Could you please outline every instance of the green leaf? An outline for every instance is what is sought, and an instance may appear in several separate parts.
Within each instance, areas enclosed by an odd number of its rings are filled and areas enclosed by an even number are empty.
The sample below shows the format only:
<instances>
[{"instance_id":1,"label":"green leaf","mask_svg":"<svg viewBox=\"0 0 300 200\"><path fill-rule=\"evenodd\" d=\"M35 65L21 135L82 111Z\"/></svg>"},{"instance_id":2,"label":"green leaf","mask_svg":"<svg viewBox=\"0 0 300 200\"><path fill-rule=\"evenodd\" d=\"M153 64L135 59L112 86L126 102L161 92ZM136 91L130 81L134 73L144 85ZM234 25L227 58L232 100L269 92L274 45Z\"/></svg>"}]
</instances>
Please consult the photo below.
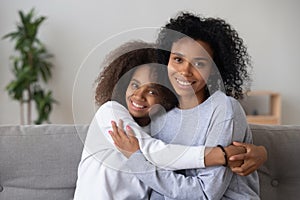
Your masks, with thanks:
<instances>
[{"instance_id":1,"label":"green leaf","mask_svg":"<svg viewBox=\"0 0 300 200\"><path fill-rule=\"evenodd\" d=\"M20 10L18 13L20 18L20 22L16 26L17 31L13 31L3 36L3 39L9 39L14 42L14 47L18 55L11 58L13 63L12 71L14 75L15 79L11 81L7 84L6 89L10 97L20 102L29 101L34 101L36 105L36 109L38 114L38 119L34 122L38 123L49 122L49 116L52 110L52 105L57 102L52 96L52 91L46 93L39 85L41 81L47 82L51 77L51 70L53 66L49 59L54 55L49 54L44 46L37 36L39 28L46 19L44 16L35 16L34 7L27 14ZM30 95L25 101L23 95L25 91Z\"/></svg>"},{"instance_id":2,"label":"green leaf","mask_svg":"<svg viewBox=\"0 0 300 200\"><path fill-rule=\"evenodd\" d=\"M52 92L50 91L47 92L47 94L38 86L36 86L33 94L33 98L35 102L38 113L38 118L39 119L35 120L35 124L40 124L44 122L45 121L49 122L49 116L52 110L52 104L57 102L52 96Z\"/></svg>"}]
</instances>

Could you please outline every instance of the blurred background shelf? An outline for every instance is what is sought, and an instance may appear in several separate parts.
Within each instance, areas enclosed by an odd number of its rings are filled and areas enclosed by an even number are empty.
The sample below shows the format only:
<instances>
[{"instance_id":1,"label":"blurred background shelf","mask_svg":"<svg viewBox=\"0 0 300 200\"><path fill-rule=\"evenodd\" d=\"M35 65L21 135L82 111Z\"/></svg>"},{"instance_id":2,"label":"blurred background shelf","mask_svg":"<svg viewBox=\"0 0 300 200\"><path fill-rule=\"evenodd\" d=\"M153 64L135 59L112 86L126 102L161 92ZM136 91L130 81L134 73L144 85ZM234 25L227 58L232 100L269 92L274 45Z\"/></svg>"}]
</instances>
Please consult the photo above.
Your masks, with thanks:
<instances>
[{"instance_id":1,"label":"blurred background shelf","mask_svg":"<svg viewBox=\"0 0 300 200\"><path fill-rule=\"evenodd\" d=\"M248 123L255 124L270 124L277 125L281 124L281 96L279 93L271 91L252 91L247 93L244 99L240 101L245 111L247 118Z\"/></svg>"}]
</instances>

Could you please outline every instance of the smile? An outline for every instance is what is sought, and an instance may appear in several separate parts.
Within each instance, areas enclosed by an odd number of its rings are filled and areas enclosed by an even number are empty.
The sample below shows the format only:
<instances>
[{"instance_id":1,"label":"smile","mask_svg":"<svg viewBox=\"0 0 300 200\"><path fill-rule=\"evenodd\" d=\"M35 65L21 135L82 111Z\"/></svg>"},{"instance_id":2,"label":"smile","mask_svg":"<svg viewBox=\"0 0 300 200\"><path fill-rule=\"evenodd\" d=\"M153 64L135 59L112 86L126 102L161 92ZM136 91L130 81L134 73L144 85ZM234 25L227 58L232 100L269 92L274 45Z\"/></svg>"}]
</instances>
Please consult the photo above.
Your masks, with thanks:
<instances>
[{"instance_id":1,"label":"smile","mask_svg":"<svg viewBox=\"0 0 300 200\"><path fill-rule=\"evenodd\" d=\"M177 79L179 78L175 78L175 79L179 85L186 86L190 86L194 83L193 82L182 80Z\"/></svg>"},{"instance_id":2,"label":"smile","mask_svg":"<svg viewBox=\"0 0 300 200\"><path fill-rule=\"evenodd\" d=\"M139 109L143 109L147 107L142 105L141 105L131 100L130 101L133 107Z\"/></svg>"}]
</instances>

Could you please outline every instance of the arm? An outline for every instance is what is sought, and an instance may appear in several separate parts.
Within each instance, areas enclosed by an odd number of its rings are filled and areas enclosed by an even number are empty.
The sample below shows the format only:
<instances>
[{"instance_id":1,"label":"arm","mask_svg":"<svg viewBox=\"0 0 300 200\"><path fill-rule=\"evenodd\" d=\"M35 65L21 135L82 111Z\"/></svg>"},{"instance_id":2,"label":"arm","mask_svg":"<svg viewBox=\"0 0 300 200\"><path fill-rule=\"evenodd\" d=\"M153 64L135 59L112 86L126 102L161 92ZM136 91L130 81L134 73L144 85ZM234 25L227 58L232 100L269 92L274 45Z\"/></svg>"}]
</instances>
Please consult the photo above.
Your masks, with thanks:
<instances>
[{"instance_id":1,"label":"arm","mask_svg":"<svg viewBox=\"0 0 300 200\"><path fill-rule=\"evenodd\" d=\"M110 134L114 142L114 144L123 155L128 158L134 153L139 150L140 150L140 148L138 140L134 135L134 133L130 126L126 126L126 133L123 129L123 121L121 120L120 119L118 127L117 125L113 120L112 123L112 130L114 131L109 131ZM217 147L205 147L204 156L205 167L223 165L225 164L223 153L221 149ZM228 158L235 155L240 155L245 152L245 148L243 147L236 147L232 145L228 145L230 146L225 147ZM228 160L228 166L232 168L236 168L240 167L243 163L243 159L238 159L235 161Z\"/></svg>"},{"instance_id":2,"label":"arm","mask_svg":"<svg viewBox=\"0 0 300 200\"><path fill-rule=\"evenodd\" d=\"M221 199L231 183L231 178L233 174L228 168L222 167L212 167L204 169L199 169L192 172L186 177L180 174L177 174L173 172L162 170L158 170L148 162L146 160L141 154L136 153L130 157L126 164L130 169L134 171L139 179L159 193L170 198L181 199ZM219 123L212 124L205 145L213 145L220 144L224 146L229 144L233 139L236 140L251 143L251 137L246 137L245 134L248 134L248 129L245 117L239 115L238 111L236 118ZM243 188L243 191L251 197L257 198L258 189L257 178L257 174L250 177L245 178L245 181L241 181L241 186L237 187L233 186L233 188ZM237 196L241 197L241 193L233 190L230 191L237 197ZM240 134L233 134L238 133Z\"/></svg>"},{"instance_id":3,"label":"arm","mask_svg":"<svg viewBox=\"0 0 300 200\"><path fill-rule=\"evenodd\" d=\"M205 150L205 158L204 156L205 166L208 167L213 166L217 166L224 165L225 163L224 156L222 150L218 147L206 147ZM244 153L245 153L245 148L232 145L228 145L230 146L224 147L227 155L227 161L228 165L231 169L240 167L244 162L244 160L242 159L237 159L233 160L229 159L236 155L240 155Z\"/></svg>"},{"instance_id":4,"label":"arm","mask_svg":"<svg viewBox=\"0 0 300 200\"><path fill-rule=\"evenodd\" d=\"M109 134L108 134L111 129L111 121L117 121L121 118L124 122L124 126L130 126L139 140L139 145L146 158L152 163L160 167L173 170L178 169L193 168L197 168L204 167L204 146L193 146L193 147L181 145L173 145L167 144L160 140L152 138L148 133L144 132L142 128L136 123L128 112L126 108L116 102L110 101L101 106L96 114L100 130L97 134L103 134L106 139L114 149L113 141Z\"/></svg>"},{"instance_id":5,"label":"arm","mask_svg":"<svg viewBox=\"0 0 300 200\"><path fill-rule=\"evenodd\" d=\"M104 186L99 188L99 185L103 185L104 176L103 172L102 163L105 162L107 166L113 164L112 166L117 166L108 160L110 156L112 160L116 160L117 153L114 149L113 145L107 141L103 134L99 134L100 130L97 119L95 115L89 126L84 146L82 153L80 162L78 166L76 189L74 195L74 200L80 200L84 199L95 200L101 198L103 193L101 191L107 188ZM109 174L110 167L107 167L105 173Z\"/></svg>"},{"instance_id":6,"label":"arm","mask_svg":"<svg viewBox=\"0 0 300 200\"><path fill-rule=\"evenodd\" d=\"M136 152L129 158L126 164L135 174L140 180L153 189L164 196L169 198L180 199L220 199L223 195L229 184L230 180L232 176L230 169L222 166L218 167L213 167L202 169L193 170L189 176L186 176L170 171L159 169L147 161L140 152ZM219 124L218 126L220 130L223 125ZM226 123L231 127L229 121ZM217 130L217 125L215 127ZM223 143L220 144L224 145Z\"/></svg>"}]
</instances>

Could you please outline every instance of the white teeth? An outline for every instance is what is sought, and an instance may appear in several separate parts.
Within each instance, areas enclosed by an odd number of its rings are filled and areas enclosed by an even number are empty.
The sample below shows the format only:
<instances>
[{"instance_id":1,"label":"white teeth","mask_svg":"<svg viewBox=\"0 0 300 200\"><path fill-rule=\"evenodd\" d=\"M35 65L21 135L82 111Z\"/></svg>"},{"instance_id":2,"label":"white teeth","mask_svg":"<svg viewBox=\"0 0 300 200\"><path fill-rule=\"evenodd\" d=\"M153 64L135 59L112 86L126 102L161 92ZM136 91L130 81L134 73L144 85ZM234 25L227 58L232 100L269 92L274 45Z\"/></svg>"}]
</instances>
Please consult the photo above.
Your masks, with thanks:
<instances>
[{"instance_id":1,"label":"white teeth","mask_svg":"<svg viewBox=\"0 0 300 200\"><path fill-rule=\"evenodd\" d=\"M140 108L144 108L144 106L138 104L132 101L132 103L135 107Z\"/></svg>"},{"instance_id":2,"label":"white teeth","mask_svg":"<svg viewBox=\"0 0 300 200\"><path fill-rule=\"evenodd\" d=\"M178 79L176 79L177 82L182 85L187 86L191 85L193 83L186 81L182 81Z\"/></svg>"}]
</instances>

